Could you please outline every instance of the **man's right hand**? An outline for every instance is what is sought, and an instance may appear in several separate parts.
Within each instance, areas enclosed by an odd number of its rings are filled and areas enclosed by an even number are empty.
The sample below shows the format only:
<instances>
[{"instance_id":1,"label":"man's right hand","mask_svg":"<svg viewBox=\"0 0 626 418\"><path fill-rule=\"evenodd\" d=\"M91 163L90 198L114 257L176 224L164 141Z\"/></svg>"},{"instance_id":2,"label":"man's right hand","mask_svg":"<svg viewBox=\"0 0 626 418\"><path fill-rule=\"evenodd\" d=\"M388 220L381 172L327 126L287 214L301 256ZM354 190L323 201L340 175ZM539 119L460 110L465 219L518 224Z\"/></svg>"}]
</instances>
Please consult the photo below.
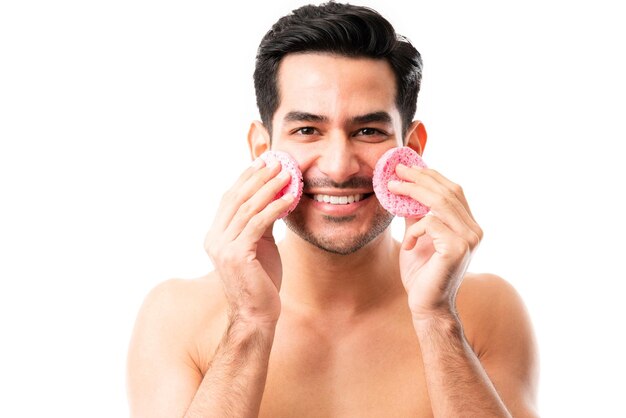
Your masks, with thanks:
<instances>
[{"instance_id":1,"label":"man's right hand","mask_svg":"<svg viewBox=\"0 0 626 418\"><path fill-rule=\"evenodd\" d=\"M251 166L245 170L230 190L224 194L215 219L205 241L205 248L222 282L229 307L229 316L231 323L238 323L255 327L274 327L280 314L281 306L279 295L282 276L282 265L272 232L273 223L290 205L294 198L289 192L280 199L273 201L276 195L290 180L289 172L282 170L280 163L266 166L263 160L258 157Z\"/></svg>"}]
</instances>

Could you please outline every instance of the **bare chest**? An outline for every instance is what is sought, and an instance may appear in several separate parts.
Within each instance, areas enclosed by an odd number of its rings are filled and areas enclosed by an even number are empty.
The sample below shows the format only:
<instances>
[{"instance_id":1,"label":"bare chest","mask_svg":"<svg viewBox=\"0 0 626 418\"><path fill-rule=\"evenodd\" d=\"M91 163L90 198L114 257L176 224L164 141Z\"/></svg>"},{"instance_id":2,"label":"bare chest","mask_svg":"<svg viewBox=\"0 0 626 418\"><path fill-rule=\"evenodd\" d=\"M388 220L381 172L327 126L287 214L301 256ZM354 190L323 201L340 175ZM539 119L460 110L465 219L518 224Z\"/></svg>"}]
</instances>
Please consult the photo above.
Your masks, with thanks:
<instances>
[{"instance_id":1,"label":"bare chest","mask_svg":"<svg viewBox=\"0 0 626 418\"><path fill-rule=\"evenodd\" d=\"M260 415L265 418L292 417L304 418L309 417L433 417L425 383L419 344L410 323L402 325L397 323L373 326L366 325L352 329L342 329L312 330L286 323L278 327L270 359L268 374Z\"/></svg>"}]
</instances>

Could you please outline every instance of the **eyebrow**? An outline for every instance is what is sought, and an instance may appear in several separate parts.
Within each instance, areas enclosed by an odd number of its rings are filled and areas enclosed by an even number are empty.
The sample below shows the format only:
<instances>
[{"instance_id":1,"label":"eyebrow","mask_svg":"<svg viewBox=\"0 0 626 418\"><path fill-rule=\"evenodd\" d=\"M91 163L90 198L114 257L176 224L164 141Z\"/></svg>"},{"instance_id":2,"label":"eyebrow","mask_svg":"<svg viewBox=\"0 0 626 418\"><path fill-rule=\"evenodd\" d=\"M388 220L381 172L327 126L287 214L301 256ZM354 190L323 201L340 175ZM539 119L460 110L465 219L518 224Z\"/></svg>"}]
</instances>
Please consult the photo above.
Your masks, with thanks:
<instances>
[{"instance_id":1,"label":"eyebrow","mask_svg":"<svg viewBox=\"0 0 626 418\"><path fill-rule=\"evenodd\" d=\"M284 116L284 121L289 122L327 122L328 118L325 116L317 115L305 112L297 111L291 111Z\"/></svg>"},{"instance_id":2,"label":"eyebrow","mask_svg":"<svg viewBox=\"0 0 626 418\"><path fill-rule=\"evenodd\" d=\"M357 116L352 119L353 124L363 124L375 122L392 123L392 119L388 112L380 111L378 112L368 113L368 114Z\"/></svg>"},{"instance_id":3,"label":"eyebrow","mask_svg":"<svg viewBox=\"0 0 626 418\"><path fill-rule=\"evenodd\" d=\"M318 115L306 112L296 111L291 111L286 114L284 118L284 122L328 122L328 116ZM392 119L388 112L383 111L379 111L357 116L356 116L351 119L351 124L362 124L375 122L392 123Z\"/></svg>"}]
</instances>

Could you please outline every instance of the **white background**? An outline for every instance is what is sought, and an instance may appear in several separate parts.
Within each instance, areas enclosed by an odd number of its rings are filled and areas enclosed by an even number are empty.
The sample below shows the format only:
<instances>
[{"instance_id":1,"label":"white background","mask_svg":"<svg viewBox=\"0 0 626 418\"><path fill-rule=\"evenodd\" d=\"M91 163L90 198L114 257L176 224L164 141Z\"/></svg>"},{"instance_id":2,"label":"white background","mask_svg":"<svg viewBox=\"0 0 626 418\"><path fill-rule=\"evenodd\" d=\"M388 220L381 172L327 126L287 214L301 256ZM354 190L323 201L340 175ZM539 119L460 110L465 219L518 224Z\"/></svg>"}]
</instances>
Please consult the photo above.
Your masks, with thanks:
<instances>
[{"instance_id":1,"label":"white background","mask_svg":"<svg viewBox=\"0 0 626 418\"><path fill-rule=\"evenodd\" d=\"M228 2L213 7L206 1L24 1L0 4L0 336L0 416L114 417L127 415L125 388L125 357L132 326L142 299L155 284L172 277L194 278L211 269L202 244L221 195L250 161L244 139L250 121L258 117L253 94L252 73L257 43L277 18L303 3L294 1ZM513 283L524 299L533 319L541 351L542 373L539 403L543 417L624 417L624 316L623 311L625 222L623 150L626 88L624 42L626 31L617 1L434 2L365 1L386 16L422 53L425 64L417 115L430 131L425 156L427 163L462 185L486 237L470 269L496 273Z\"/></svg>"}]
</instances>

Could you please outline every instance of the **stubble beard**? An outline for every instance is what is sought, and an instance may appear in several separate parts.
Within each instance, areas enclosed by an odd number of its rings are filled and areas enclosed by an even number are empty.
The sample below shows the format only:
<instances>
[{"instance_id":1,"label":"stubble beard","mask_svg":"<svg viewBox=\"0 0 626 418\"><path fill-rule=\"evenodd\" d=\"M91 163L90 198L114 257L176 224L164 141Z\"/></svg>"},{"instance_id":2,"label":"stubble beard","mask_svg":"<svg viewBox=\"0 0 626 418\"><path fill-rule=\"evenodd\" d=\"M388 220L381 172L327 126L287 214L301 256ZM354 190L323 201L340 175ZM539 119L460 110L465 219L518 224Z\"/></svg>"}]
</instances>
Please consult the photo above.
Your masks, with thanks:
<instances>
[{"instance_id":1,"label":"stubble beard","mask_svg":"<svg viewBox=\"0 0 626 418\"><path fill-rule=\"evenodd\" d=\"M366 232L350 236L336 237L313 232L308 229L302 213L296 209L295 211L283 219L288 228L300 237L318 248L333 254L344 255L352 254L362 248L378 236L387 229L395 217L380 206L375 214L370 227ZM356 216L333 217L325 215L323 218L328 224L341 224L355 221Z\"/></svg>"}]
</instances>

